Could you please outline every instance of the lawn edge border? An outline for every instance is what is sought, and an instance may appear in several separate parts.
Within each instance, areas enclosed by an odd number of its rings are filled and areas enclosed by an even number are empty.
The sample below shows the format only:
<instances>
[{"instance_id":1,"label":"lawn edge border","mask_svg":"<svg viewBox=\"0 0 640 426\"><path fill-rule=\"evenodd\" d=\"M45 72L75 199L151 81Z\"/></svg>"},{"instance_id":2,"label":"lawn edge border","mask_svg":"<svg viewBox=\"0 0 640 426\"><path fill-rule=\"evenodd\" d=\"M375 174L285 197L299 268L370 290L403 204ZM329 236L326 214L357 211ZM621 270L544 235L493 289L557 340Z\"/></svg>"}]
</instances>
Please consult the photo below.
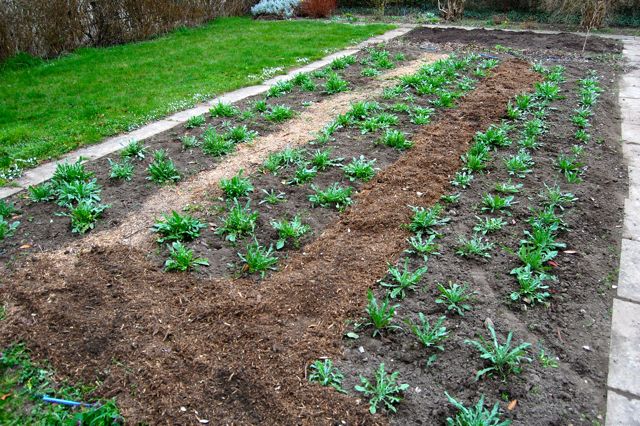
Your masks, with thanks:
<instances>
[{"instance_id":1,"label":"lawn edge border","mask_svg":"<svg viewBox=\"0 0 640 426\"><path fill-rule=\"evenodd\" d=\"M234 103L250 97L264 93L271 87L281 81L288 80L299 74L313 71L328 65L333 60L340 57L357 53L367 47L373 45L386 42L404 35L416 27L415 25L403 24L382 34L365 40L354 46L339 51L299 68L295 68L287 73L265 81L258 85L244 87L221 95L188 109L173 114L156 121L151 122L135 130L107 138L100 142L69 152L57 160L46 162L34 168L26 170L20 178L10 182L9 186L0 187L0 200L16 194L31 186L40 184L51 178L58 164L68 162L75 162L79 160L90 161L102 158L121 149L131 140L143 141L186 122L192 117L204 114L214 105L220 102L229 103Z\"/></svg>"}]
</instances>

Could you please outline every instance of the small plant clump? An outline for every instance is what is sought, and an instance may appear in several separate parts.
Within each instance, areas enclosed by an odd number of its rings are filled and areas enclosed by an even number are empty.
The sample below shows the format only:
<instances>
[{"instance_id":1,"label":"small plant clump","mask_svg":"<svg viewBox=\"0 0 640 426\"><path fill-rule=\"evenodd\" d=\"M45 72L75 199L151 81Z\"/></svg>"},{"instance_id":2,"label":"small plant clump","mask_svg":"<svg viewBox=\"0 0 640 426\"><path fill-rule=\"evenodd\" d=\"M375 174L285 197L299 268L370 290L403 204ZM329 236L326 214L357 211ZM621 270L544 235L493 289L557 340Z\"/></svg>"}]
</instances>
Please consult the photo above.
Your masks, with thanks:
<instances>
[{"instance_id":1,"label":"small plant clump","mask_svg":"<svg viewBox=\"0 0 640 426\"><path fill-rule=\"evenodd\" d=\"M344 378L343 374L335 367L330 359L325 359L323 360L316 360L310 367L311 372L309 376L309 381L320 384L322 386L329 386L342 393L346 393L342 386L342 382Z\"/></svg>"},{"instance_id":2,"label":"small plant clump","mask_svg":"<svg viewBox=\"0 0 640 426\"><path fill-rule=\"evenodd\" d=\"M295 248L299 247L300 242L300 238L310 231L311 227L307 224L303 224L299 216L294 216L291 220L287 221L287 220L274 221L270 222L272 226L278 233L279 238L276 244L276 249L278 250L283 249L288 239L292 239Z\"/></svg>"},{"instance_id":3,"label":"small plant clump","mask_svg":"<svg viewBox=\"0 0 640 426\"><path fill-rule=\"evenodd\" d=\"M343 166L344 174L348 177L350 181L354 181L358 179L364 182L367 182L372 179L375 175L375 170L374 166L376 162L376 159L368 160L362 155L358 158L353 158L351 162Z\"/></svg>"},{"instance_id":4,"label":"small plant clump","mask_svg":"<svg viewBox=\"0 0 640 426\"><path fill-rule=\"evenodd\" d=\"M334 207L339 210L342 210L352 204L351 194L354 189L351 187L342 187L337 182L323 190L311 184L311 189L315 192L308 197L313 207L319 206L324 207Z\"/></svg>"},{"instance_id":5,"label":"small plant clump","mask_svg":"<svg viewBox=\"0 0 640 426\"><path fill-rule=\"evenodd\" d=\"M467 302L471 300L473 295L466 284L461 285L456 283L449 283L448 288L441 284L436 287L440 293L440 297L434 301L438 304L445 305L447 311L451 311L461 316L464 316L464 312L471 310L471 306Z\"/></svg>"},{"instance_id":6,"label":"small plant clump","mask_svg":"<svg viewBox=\"0 0 640 426\"><path fill-rule=\"evenodd\" d=\"M476 379L477 380L486 375L490 375L497 373L504 380L512 373L519 374L522 369L521 363L526 362L531 362L531 359L526 356L527 350L531 345L530 343L522 343L516 347L512 347L512 341L513 333L509 332L506 340L504 344L499 344L494 328L489 324L488 328L491 338L489 342L485 341L481 336L479 341L466 339L465 343L475 347L480 353L482 359L489 363L489 367L483 369L477 372Z\"/></svg>"},{"instance_id":7,"label":"small plant clump","mask_svg":"<svg viewBox=\"0 0 640 426\"><path fill-rule=\"evenodd\" d=\"M238 174L229 179L224 178L220 181L219 185L223 192L226 198L230 199L234 199L239 197L243 197L247 196L251 192L253 192L254 188L250 180L242 177L243 171L244 170L240 170Z\"/></svg>"},{"instance_id":8,"label":"small plant clump","mask_svg":"<svg viewBox=\"0 0 640 426\"><path fill-rule=\"evenodd\" d=\"M222 117L229 118L234 117L240 114L240 112L238 108L229 104L221 102L220 101L209 110L211 117Z\"/></svg>"},{"instance_id":9,"label":"small plant clump","mask_svg":"<svg viewBox=\"0 0 640 426\"><path fill-rule=\"evenodd\" d=\"M111 169L109 177L112 179L131 181L134 171L134 165L130 161L126 160L119 162L108 159L109 164Z\"/></svg>"},{"instance_id":10,"label":"small plant clump","mask_svg":"<svg viewBox=\"0 0 640 426\"><path fill-rule=\"evenodd\" d=\"M388 273L391 278L390 282L380 281L381 286L390 289L389 296L393 299L397 298L404 299L407 290L415 290L417 285L428 270L427 266L424 266L414 271L410 271L408 265L408 259L406 259L402 269L394 266L389 266Z\"/></svg>"},{"instance_id":11,"label":"small plant clump","mask_svg":"<svg viewBox=\"0 0 640 426\"><path fill-rule=\"evenodd\" d=\"M153 161L148 165L147 171L149 175L147 179L159 184L174 183L181 179L181 177L175 165L164 150L161 149L154 152L153 157Z\"/></svg>"},{"instance_id":12,"label":"small plant clump","mask_svg":"<svg viewBox=\"0 0 640 426\"><path fill-rule=\"evenodd\" d=\"M446 327L443 324L446 318L445 316L440 316L435 323L431 324L430 323L423 313L419 313L419 321L417 324L411 321L406 321L411 331L425 348L435 348L444 351L444 348L441 343L447 338L449 334Z\"/></svg>"},{"instance_id":13,"label":"small plant clump","mask_svg":"<svg viewBox=\"0 0 640 426\"><path fill-rule=\"evenodd\" d=\"M484 398L482 395L476 405L468 408L445 392L446 395L450 403L456 407L459 411L454 417L448 417L446 420L446 426L509 426L512 422L509 420L501 420L499 413L499 405L497 401L491 410L486 409L484 405Z\"/></svg>"},{"instance_id":14,"label":"small plant clump","mask_svg":"<svg viewBox=\"0 0 640 426\"><path fill-rule=\"evenodd\" d=\"M403 392L409 388L408 384L397 384L399 373L395 372L388 374L385 370L384 363L381 363L375 374L373 383L363 376L360 376L361 385L356 386L355 389L360 392L369 397L370 411L373 415L377 412L379 404L383 404L386 409L395 413L397 410L395 405L401 401Z\"/></svg>"},{"instance_id":15,"label":"small plant clump","mask_svg":"<svg viewBox=\"0 0 640 426\"><path fill-rule=\"evenodd\" d=\"M161 220L157 221L152 228L154 232L158 233L160 236L157 240L158 243L168 243L176 241L179 242L190 241L200 236L200 230L207 226L197 219L189 215L182 215L174 210L169 214L164 214Z\"/></svg>"},{"instance_id":16,"label":"small plant clump","mask_svg":"<svg viewBox=\"0 0 640 426\"><path fill-rule=\"evenodd\" d=\"M387 329L391 330L400 328L400 327L392 323L396 310L399 305L392 305L388 297L383 300L382 303L379 303L372 291L368 290L367 295L368 303L365 310L368 315L366 322L361 325L362 327L373 326L373 332L372 336L375 337L380 334L383 330Z\"/></svg>"},{"instance_id":17,"label":"small plant clump","mask_svg":"<svg viewBox=\"0 0 640 426\"><path fill-rule=\"evenodd\" d=\"M184 272L192 269L196 269L200 266L209 266L208 260L204 258L198 258L194 255L193 251L189 249L180 242L175 240L169 247L170 258L166 260L164 267L165 271L177 271Z\"/></svg>"},{"instance_id":18,"label":"small plant clump","mask_svg":"<svg viewBox=\"0 0 640 426\"><path fill-rule=\"evenodd\" d=\"M246 246L245 254L238 253L239 258L244 262L243 271L250 273L255 273L259 272L263 279L268 270L276 270L276 265L278 261L277 257L272 255L274 250L273 246L265 247L259 244L257 240L254 240L253 242Z\"/></svg>"},{"instance_id":19,"label":"small plant clump","mask_svg":"<svg viewBox=\"0 0 640 426\"><path fill-rule=\"evenodd\" d=\"M235 242L239 238L248 235L253 234L259 216L259 212L252 212L250 208L250 201L247 201L246 205L242 206L237 199L233 199L233 204L226 217L223 218L221 223L216 230L216 235L226 235L226 239L231 242Z\"/></svg>"}]
</instances>

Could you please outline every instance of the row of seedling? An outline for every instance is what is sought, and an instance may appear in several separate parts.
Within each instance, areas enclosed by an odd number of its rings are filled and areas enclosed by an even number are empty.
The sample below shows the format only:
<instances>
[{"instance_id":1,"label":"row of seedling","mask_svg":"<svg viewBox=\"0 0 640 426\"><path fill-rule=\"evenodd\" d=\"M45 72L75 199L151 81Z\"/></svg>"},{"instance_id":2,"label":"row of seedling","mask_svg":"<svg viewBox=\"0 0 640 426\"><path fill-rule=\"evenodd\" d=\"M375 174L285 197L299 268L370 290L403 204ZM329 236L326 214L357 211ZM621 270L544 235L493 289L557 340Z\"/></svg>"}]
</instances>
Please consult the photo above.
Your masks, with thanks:
<instances>
[{"instance_id":1,"label":"row of seedling","mask_svg":"<svg viewBox=\"0 0 640 426\"><path fill-rule=\"evenodd\" d=\"M389 266L389 280L380 281L381 286L389 290L385 299L379 302L369 290L366 311L369 317L361 326L372 326L374 336L386 329L397 329L401 327L393 322L399 304L393 304L392 299L403 299L409 291L414 291L427 271L426 263L429 256L440 254L437 239L440 235L436 229L449 222L449 218L442 216L443 207L438 204L430 208L412 207L412 221L406 226L415 234L408 239L410 247L407 252L421 257L426 264L413 272L408 266L408 259L401 267ZM510 175L521 178L527 175L533 163L527 149L533 149L544 127L542 120L548 103L558 97L559 89L555 82L538 84L535 95L520 95L517 99L517 119L523 119L529 112L535 117L523 125L522 149L515 158L504 159ZM487 375L499 375L504 381L510 373L519 373L523 363L532 361L526 356L530 343L512 344L512 333L508 332L505 343L500 343L493 327L489 326L490 340L465 340L478 350L482 359L488 362L488 366L477 373L477 379ZM495 149L511 145L508 135L512 128L509 124L493 125L485 132L476 134L471 150L463 156L465 166L451 184L464 188L468 187L473 179L473 172L483 172L491 158L490 153ZM371 411L375 413L377 404L384 402L387 409L395 412L394 404L400 401L403 389L395 385L398 373L387 374L382 364L376 372L374 385L361 376L362 385L355 389L369 394ZM442 342L450 335L444 324L446 317L442 316L432 323L420 312L417 323L410 320L405 321L411 331L425 348L435 348L443 350ZM464 256L477 255L485 257L492 245L484 241L482 236L502 228L507 223L501 218L483 218L473 229L478 233L470 240L463 240L456 253ZM442 304L446 311L462 315L471 308L470 303L474 294L466 284L449 283L448 287L440 283L437 287L440 293L435 303ZM460 410L455 419L448 419L452 424L485 417L487 421L499 422L498 404L490 410L485 409L483 397L475 406L468 408L446 394L450 401ZM505 212L514 204L513 195L499 196L484 194L481 208L483 212ZM515 184L509 181L495 186L503 193L511 194L519 191L523 184ZM461 194L451 194L443 197L443 202L456 203ZM326 365L327 361L318 361L315 367L316 371ZM556 77L563 71L559 68L552 74ZM432 363L436 359L433 354L428 361ZM512 115L515 109L511 106Z\"/></svg>"},{"instance_id":2,"label":"row of seedling","mask_svg":"<svg viewBox=\"0 0 640 426\"><path fill-rule=\"evenodd\" d=\"M243 271L264 275L268 270L275 268L277 261L274 251L283 248L289 239L296 247L301 237L310 231L309 225L303 224L299 216L271 223L272 227L278 232L279 238L274 249L273 245L267 247L260 244L254 236L260 213L251 208L250 194L255 190L249 179L241 174L220 182L225 197L227 214L223 216L215 232L233 244L245 238L253 241L248 244L244 253L238 254L243 263ZM277 174L284 168L289 167L294 169L292 176L285 182L290 185L301 185L309 183L321 172L333 167L340 167L349 181L369 181L375 174L375 159L368 159L363 156L355 157L345 165L344 159L332 157L330 148L320 148L310 153L300 148L288 148L268 156L261 170ZM387 129L375 142L401 150L413 146L404 133L390 128L400 122L396 115L384 112L382 106L376 102L359 102L352 105L347 113L339 116L323 131L329 138L339 128L352 126L359 122L365 123L360 126L361 133L367 133L382 129ZM341 210L352 204L353 187L341 185L337 182L323 189L311 184L312 193L308 196L311 206L331 207ZM463 70L478 58L470 56L462 60L452 58L423 67L418 74L428 80L443 75L447 78L439 78L437 83L440 90L445 91L459 76L456 70ZM284 193L273 190L263 190L264 195L260 203L274 204L286 201ZM197 267L196 258L191 251L186 254L183 246L169 248L171 257L176 252L182 258L191 260L193 265ZM414 107L412 113L432 115L434 109L418 110ZM188 271L190 265L179 269ZM246 198L247 202L240 202L241 198ZM317 139L315 144L323 144Z\"/></svg>"}]
</instances>

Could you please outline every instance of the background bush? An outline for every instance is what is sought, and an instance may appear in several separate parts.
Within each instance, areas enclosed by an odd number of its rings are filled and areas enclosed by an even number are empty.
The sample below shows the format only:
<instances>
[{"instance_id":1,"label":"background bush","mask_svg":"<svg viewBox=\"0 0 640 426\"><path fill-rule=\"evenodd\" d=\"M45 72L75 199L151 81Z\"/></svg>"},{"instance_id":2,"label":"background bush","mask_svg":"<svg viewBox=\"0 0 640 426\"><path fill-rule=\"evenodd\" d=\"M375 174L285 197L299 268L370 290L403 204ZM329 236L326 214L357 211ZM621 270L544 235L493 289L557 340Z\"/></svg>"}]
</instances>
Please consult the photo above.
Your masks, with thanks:
<instances>
[{"instance_id":1,"label":"background bush","mask_svg":"<svg viewBox=\"0 0 640 426\"><path fill-rule=\"evenodd\" d=\"M141 40L165 33L179 27L198 25L219 16L245 15L256 0L1 0L0 13L0 61L19 52L25 52L35 56L52 57L75 49L82 46L103 46Z\"/></svg>"}]
</instances>

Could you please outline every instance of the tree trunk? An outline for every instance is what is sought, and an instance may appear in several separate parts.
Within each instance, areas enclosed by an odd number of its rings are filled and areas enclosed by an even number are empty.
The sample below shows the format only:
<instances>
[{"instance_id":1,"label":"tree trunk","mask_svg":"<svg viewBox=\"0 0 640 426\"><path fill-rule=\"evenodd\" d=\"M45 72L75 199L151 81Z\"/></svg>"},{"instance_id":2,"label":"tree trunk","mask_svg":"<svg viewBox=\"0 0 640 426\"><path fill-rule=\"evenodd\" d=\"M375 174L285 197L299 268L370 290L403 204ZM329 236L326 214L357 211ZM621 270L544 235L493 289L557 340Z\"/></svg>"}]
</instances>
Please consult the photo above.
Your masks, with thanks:
<instances>
[{"instance_id":1,"label":"tree trunk","mask_svg":"<svg viewBox=\"0 0 640 426\"><path fill-rule=\"evenodd\" d=\"M464 10L465 0L445 0L438 0L438 7L444 20L449 21L453 21L461 19L463 15Z\"/></svg>"},{"instance_id":2,"label":"tree trunk","mask_svg":"<svg viewBox=\"0 0 640 426\"><path fill-rule=\"evenodd\" d=\"M586 29L600 28L604 25L608 10L611 4L612 0L585 0L585 1L582 7L582 13L581 26Z\"/></svg>"}]
</instances>

